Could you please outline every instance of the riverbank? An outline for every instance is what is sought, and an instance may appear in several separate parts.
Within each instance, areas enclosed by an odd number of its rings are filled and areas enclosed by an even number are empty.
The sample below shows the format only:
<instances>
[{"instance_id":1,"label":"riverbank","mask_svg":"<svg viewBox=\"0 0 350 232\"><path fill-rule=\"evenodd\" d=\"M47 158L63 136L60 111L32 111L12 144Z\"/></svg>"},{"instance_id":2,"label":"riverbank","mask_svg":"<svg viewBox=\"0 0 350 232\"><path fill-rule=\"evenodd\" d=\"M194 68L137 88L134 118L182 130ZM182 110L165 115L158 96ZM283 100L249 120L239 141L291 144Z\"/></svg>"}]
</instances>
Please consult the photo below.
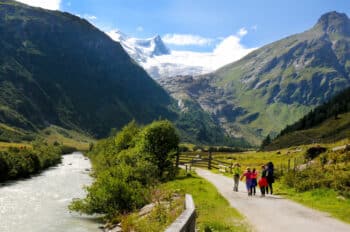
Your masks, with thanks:
<instances>
[{"instance_id":1,"label":"riverbank","mask_svg":"<svg viewBox=\"0 0 350 232\"><path fill-rule=\"evenodd\" d=\"M91 167L90 161L80 153L72 153L74 154L62 156L62 163L50 168L31 178L27 179L6 182L5 185L0 187L0 216L1 220L0 227L0 232L8 232L19 231L44 232L70 231L73 232L100 232L98 218L91 216L81 216L75 213L70 213L68 209L68 204L75 198L80 198L85 196L84 186L90 185L93 181L89 174Z\"/></svg>"},{"instance_id":2,"label":"riverbank","mask_svg":"<svg viewBox=\"0 0 350 232\"><path fill-rule=\"evenodd\" d=\"M34 143L30 146L16 147L10 147L4 151L0 151L0 182L17 179L30 177L31 175L36 174L52 166L56 165L61 162L61 158L62 150L60 146L56 146L43 144L38 142L39 143Z\"/></svg>"}]
</instances>

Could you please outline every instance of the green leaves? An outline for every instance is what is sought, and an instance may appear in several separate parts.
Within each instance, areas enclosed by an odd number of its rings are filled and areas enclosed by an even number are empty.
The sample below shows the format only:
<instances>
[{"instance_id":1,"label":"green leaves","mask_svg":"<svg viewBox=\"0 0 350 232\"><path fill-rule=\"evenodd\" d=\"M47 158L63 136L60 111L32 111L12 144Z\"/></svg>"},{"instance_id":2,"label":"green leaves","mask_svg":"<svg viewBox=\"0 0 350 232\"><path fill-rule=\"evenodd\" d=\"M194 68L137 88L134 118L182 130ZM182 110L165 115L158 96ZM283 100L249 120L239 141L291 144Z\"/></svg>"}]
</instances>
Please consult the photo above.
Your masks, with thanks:
<instances>
[{"instance_id":1,"label":"green leaves","mask_svg":"<svg viewBox=\"0 0 350 232\"><path fill-rule=\"evenodd\" d=\"M140 139L140 150L150 155L151 162L158 166L159 176L162 179L164 171L168 171L170 173L173 166L171 160L177 152L179 142L179 138L173 125L168 121L156 121L149 125L144 128L141 134Z\"/></svg>"},{"instance_id":2,"label":"green leaves","mask_svg":"<svg viewBox=\"0 0 350 232\"><path fill-rule=\"evenodd\" d=\"M96 176L96 180L91 186L87 188L88 193L85 199L79 199L72 202L68 209L90 214L97 213L105 214L109 219L119 214L125 213L141 207L150 199L149 193L151 187L155 185L166 171L167 176L173 175L174 171L172 156L177 149L179 140L174 127L169 121L157 121L143 128L139 127L133 120L121 130L116 136L105 139L98 142L89 155L91 158Z\"/></svg>"},{"instance_id":3,"label":"green leaves","mask_svg":"<svg viewBox=\"0 0 350 232\"><path fill-rule=\"evenodd\" d=\"M37 145L33 144L33 149L25 148L10 148L8 151L0 152L0 181L19 178L23 177L27 177L44 169L60 162L61 158L61 152L60 148L52 146L41 145Z\"/></svg>"}]
</instances>

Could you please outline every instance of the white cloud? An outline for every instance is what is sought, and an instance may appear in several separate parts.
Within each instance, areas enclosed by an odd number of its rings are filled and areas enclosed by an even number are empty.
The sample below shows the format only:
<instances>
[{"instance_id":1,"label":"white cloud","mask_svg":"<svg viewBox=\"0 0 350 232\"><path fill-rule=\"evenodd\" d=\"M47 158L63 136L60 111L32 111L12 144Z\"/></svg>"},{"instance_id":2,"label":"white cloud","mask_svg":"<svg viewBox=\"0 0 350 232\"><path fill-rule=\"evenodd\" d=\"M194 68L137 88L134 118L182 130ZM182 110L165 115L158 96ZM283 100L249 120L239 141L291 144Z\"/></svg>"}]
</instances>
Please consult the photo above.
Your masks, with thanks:
<instances>
[{"instance_id":1,"label":"white cloud","mask_svg":"<svg viewBox=\"0 0 350 232\"><path fill-rule=\"evenodd\" d=\"M246 28L243 27L242 29L241 27L237 33L238 36L241 37L245 36L248 32L246 29Z\"/></svg>"},{"instance_id":2,"label":"white cloud","mask_svg":"<svg viewBox=\"0 0 350 232\"><path fill-rule=\"evenodd\" d=\"M97 17L93 15L85 14L84 14L83 18L84 16L84 18L92 21L97 19Z\"/></svg>"},{"instance_id":3,"label":"white cloud","mask_svg":"<svg viewBox=\"0 0 350 232\"><path fill-rule=\"evenodd\" d=\"M216 45L211 52L196 52L185 50L173 50L168 54L152 56L149 55L149 51L153 51L154 47L144 48L146 47L137 47L137 43L134 41L142 41L142 39L132 38L117 30L106 32L113 40L120 42L126 51L136 60L155 78L180 75L196 75L211 72L223 66L238 60L257 48L248 48L241 44L241 39L249 32L243 29L234 34L222 38L210 39L212 44L216 43Z\"/></svg>"},{"instance_id":4,"label":"white cloud","mask_svg":"<svg viewBox=\"0 0 350 232\"><path fill-rule=\"evenodd\" d=\"M209 38L202 37L197 35L185 34L166 34L166 35L162 37L163 41L168 44L171 44L181 46L191 45L202 46L211 44L213 40Z\"/></svg>"},{"instance_id":5,"label":"white cloud","mask_svg":"<svg viewBox=\"0 0 350 232\"><path fill-rule=\"evenodd\" d=\"M222 38L220 42L215 47L212 52L202 52L180 51L172 51L170 55L155 56L154 58L148 59L146 63L144 63L145 69L153 66L157 66L157 64L179 64L183 65L192 66L202 67L202 73L209 72L213 71L225 65L233 62L238 60L257 48L247 48L241 44L241 38L247 34L247 30L242 30L240 33L238 31L237 35L231 35L225 38Z\"/></svg>"},{"instance_id":6,"label":"white cloud","mask_svg":"<svg viewBox=\"0 0 350 232\"><path fill-rule=\"evenodd\" d=\"M39 7L51 10L58 10L60 8L61 0L18 0L16 1L21 2L32 6Z\"/></svg>"}]
</instances>

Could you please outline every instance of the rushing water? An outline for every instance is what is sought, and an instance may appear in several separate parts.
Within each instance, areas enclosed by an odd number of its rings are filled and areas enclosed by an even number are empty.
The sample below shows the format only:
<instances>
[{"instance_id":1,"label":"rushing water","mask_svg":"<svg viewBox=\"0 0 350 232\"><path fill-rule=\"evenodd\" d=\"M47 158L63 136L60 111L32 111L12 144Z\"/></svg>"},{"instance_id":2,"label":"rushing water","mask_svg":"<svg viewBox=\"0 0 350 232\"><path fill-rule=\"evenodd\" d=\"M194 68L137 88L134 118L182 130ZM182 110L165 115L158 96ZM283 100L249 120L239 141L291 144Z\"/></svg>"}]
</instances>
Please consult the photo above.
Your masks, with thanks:
<instances>
[{"instance_id":1,"label":"rushing water","mask_svg":"<svg viewBox=\"0 0 350 232\"><path fill-rule=\"evenodd\" d=\"M4 186L0 186L0 232L7 232L25 231L36 232L99 232L98 228L99 224L92 217L84 217L70 213L67 207L73 198L80 198L84 196L83 186L90 184L92 180L87 171L91 168L90 162L80 153L72 153L74 154L64 156L61 164L29 179L6 183Z\"/></svg>"}]
</instances>

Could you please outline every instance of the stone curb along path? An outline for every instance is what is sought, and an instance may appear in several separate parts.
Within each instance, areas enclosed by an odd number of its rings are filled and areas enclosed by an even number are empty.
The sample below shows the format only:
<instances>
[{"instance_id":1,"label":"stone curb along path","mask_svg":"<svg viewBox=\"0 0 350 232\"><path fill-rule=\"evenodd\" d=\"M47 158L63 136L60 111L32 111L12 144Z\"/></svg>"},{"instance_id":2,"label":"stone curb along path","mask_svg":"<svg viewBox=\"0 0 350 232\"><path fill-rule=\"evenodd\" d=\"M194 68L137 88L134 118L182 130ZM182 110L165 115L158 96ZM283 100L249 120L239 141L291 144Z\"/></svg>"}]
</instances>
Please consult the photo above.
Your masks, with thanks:
<instances>
[{"instance_id":1,"label":"stone curb along path","mask_svg":"<svg viewBox=\"0 0 350 232\"><path fill-rule=\"evenodd\" d=\"M212 183L218 190L229 202L231 206L237 209L240 213L246 217L249 223L253 226L253 230L259 232L350 232L350 225L333 218L326 214L303 206L299 204L281 197L280 196L268 195L264 198L260 198L260 193L258 190L256 196L250 197L247 196L247 192L243 183L240 183L239 192L232 192L233 183L233 179L222 175L213 173L207 170L197 168L196 171L198 175Z\"/></svg>"}]
</instances>

